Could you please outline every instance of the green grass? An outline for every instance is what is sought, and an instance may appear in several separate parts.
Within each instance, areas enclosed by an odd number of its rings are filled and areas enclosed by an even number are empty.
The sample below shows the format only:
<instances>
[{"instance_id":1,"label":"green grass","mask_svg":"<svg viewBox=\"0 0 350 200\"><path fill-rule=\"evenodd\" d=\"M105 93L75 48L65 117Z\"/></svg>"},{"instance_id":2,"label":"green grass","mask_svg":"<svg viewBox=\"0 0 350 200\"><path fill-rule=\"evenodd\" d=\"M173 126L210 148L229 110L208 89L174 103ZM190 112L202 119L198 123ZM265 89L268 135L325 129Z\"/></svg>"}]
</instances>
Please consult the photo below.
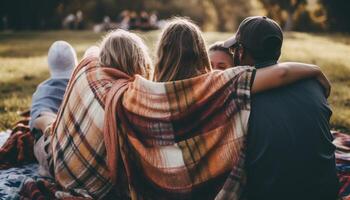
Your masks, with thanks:
<instances>
[{"instance_id":1,"label":"green grass","mask_svg":"<svg viewBox=\"0 0 350 200\"><path fill-rule=\"evenodd\" d=\"M49 77L46 58L48 48L53 41L58 40L65 40L71 43L78 53L78 57L82 55L85 49L91 45L97 44L103 34L98 34L90 32L81 32L57 31L55 32L32 32L10 33L0 33L0 130L10 128L15 121L19 119L17 113L29 108L31 101L31 96L38 84ZM319 65L330 79L333 84L333 88L331 96L329 100L334 112L331 120L332 128L350 130L350 65L348 65L350 52L350 35L332 34L317 34L295 33L289 33L285 35L285 40L283 48L283 54L281 60L286 61L297 61L311 63ZM147 44L153 54L156 42L159 32L155 32L141 33L140 34ZM208 44L212 43L218 40L224 40L232 35L228 33L217 33L211 32L205 34L205 38Z\"/></svg>"}]
</instances>

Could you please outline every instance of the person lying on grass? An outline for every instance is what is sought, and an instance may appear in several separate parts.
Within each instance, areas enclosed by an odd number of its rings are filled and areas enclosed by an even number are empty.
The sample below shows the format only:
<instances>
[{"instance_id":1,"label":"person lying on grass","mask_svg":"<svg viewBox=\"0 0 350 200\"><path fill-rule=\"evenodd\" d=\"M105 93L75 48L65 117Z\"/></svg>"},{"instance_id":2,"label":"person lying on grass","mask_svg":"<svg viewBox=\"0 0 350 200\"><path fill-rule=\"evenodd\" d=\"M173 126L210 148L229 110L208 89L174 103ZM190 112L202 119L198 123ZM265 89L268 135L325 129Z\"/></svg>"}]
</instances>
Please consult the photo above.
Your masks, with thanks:
<instances>
[{"instance_id":1,"label":"person lying on grass","mask_svg":"<svg viewBox=\"0 0 350 200\"><path fill-rule=\"evenodd\" d=\"M29 123L31 131L35 128L33 122L39 117L42 112L49 112L55 114L57 113L62 101L64 93L72 72L74 68L77 64L77 56L75 51L73 47L68 43L64 41L56 41L50 46L48 53L48 63L50 75L50 78L41 83L37 88L32 97L32 102L30 115L31 119Z\"/></svg>"},{"instance_id":2,"label":"person lying on grass","mask_svg":"<svg viewBox=\"0 0 350 200\"><path fill-rule=\"evenodd\" d=\"M129 38L133 34L119 30L108 36L115 36L111 43L102 43L100 53L97 57L92 55L82 60L73 75L62 107L56 119L51 121L44 118L38 120L38 124L52 139L53 170L55 174L56 181L68 190L97 199L109 198L132 199L193 199L200 197L204 199L223 198L229 196L240 197L242 180L241 167L244 156L244 143L250 109L250 95L255 93L289 84L298 80L313 77L319 79L328 92L330 86L318 66L299 63L281 63L258 71L253 67L243 66L222 71L218 70L212 71L201 31L196 25L186 19L175 19L170 21L161 34L158 46L157 57L153 82L144 78L148 65L144 64L148 57L146 52L140 50L144 45ZM225 183L236 185L239 190L218 193L226 187Z\"/></svg>"},{"instance_id":3,"label":"person lying on grass","mask_svg":"<svg viewBox=\"0 0 350 200\"><path fill-rule=\"evenodd\" d=\"M44 141L44 137L42 137L42 131L37 129L34 122L38 118L42 115L45 116L50 116L51 118L55 118L63 99L64 94L72 72L74 68L77 64L77 56L75 51L73 47L68 43L64 41L55 41L51 46L48 52L48 67L49 65L50 78L41 83L37 88L35 92L32 97L32 103L30 111L30 119L29 124L32 135L33 134L36 141L34 147L34 153L36 158L40 163L42 159L46 160L48 156L43 149L48 145L49 141ZM51 176L48 172L48 166L42 164L39 169L39 174L43 176Z\"/></svg>"}]
</instances>

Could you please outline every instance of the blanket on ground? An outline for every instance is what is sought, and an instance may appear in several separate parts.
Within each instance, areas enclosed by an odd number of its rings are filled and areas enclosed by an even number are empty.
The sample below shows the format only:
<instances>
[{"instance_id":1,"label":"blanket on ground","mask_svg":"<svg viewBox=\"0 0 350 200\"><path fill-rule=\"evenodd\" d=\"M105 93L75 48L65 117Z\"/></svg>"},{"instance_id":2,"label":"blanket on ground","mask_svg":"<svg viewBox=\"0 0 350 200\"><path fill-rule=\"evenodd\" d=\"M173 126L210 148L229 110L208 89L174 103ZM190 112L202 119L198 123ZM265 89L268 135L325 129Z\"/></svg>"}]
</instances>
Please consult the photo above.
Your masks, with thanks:
<instances>
[{"instance_id":1,"label":"blanket on ground","mask_svg":"<svg viewBox=\"0 0 350 200\"><path fill-rule=\"evenodd\" d=\"M10 131L9 129L5 131L1 131L0 134L0 148L4 145L2 144L6 144L5 143L9 137L11 133L11 129Z\"/></svg>"},{"instance_id":2,"label":"blanket on ground","mask_svg":"<svg viewBox=\"0 0 350 200\"><path fill-rule=\"evenodd\" d=\"M37 172L38 168L38 164L27 164L35 162L33 150L34 138L30 133L28 124L29 120L29 110L20 114L22 118L19 122L16 123L13 129L5 132L0 132L1 143L0 144L0 199L19 199L19 192L22 186L25 179L30 178L34 178L38 176Z\"/></svg>"},{"instance_id":3,"label":"blanket on ground","mask_svg":"<svg viewBox=\"0 0 350 200\"><path fill-rule=\"evenodd\" d=\"M36 179L38 176L37 172L38 170L38 164L29 164L18 167L14 167L6 170L0 170L0 199L18 199L20 196L19 191L22 190L22 198L24 194L34 194L34 188L37 188L37 186L31 186L32 184L37 185L41 185L39 193L42 195L43 193L48 194L47 192L52 186L45 189L42 185L49 185L33 181L27 181L24 183L26 179ZM338 175L339 175L340 185L339 197L342 197L342 199L350 200L350 135L334 131L331 132L334 137L333 143L337 146L336 155L336 159ZM0 142L0 147L4 144L9 135L10 135L11 131L0 132L1 141ZM58 191L58 187L56 184L53 191L51 191L51 194ZM110 194L112 198L114 194Z\"/></svg>"},{"instance_id":4,"label":"blanket on ground","mask_svg":"<svg viewBox=\"0 0 350 200\"><path fill-rule=\"evenodd\" d=\"M36 161L34 155L33 150L34 142L34 138L31 133L28 124L30 119L29 114L29 110L20 114L23 119L16 123L9 137L4 144L0 147L0 169L7 169L13 167L35 162Z\"/></svg>"},{"instance_id":5,"label":"blanket on ground","mask_svg":"<svg viewBox=\"0 0 350 200\"><path fill-rule=\"evenodd\" d=\"M38 168L38 164L29 164L18 167L13 167L9 169L4 170L0 170L0 199L3 200L14 200L19 198L19 192L21 189L24 182L27 178L34 178L38 176L37 172Z\"/></svg>"},{"instance_id":6,"label":"blanket on ground","mask_svg":"<svg viewBox=\"0 0 350 200\"><path fill-rule=\"evenodd\" d=\"M30 111L27 111L20 114L22 118L14 127L12 130L4 131L0 132L0 200L15 200L19 199L23 200L42 199L48 199L56 200L54 199L73 200L89 200L92 198L78 197L74 196L75 192L73 191L65 191L57 184L47 177L40 177L38 173L40 168L38 164L32 162L35 162L33 149L34 139L31 135L28 124Z\"/></svg>"},{"instance_id":7,"label":"blanket on ground","mask_svg":"<svg viewBox=\"0 0 350 200\"><path fill-rule=\"evenodd\" d=\"M216 71L186 80L162 83L151 82L137 75L132 78L114 68L97 66L97 58L90 57L82 61L76 69L68 85L64 100L53 128L52 146L55 178L65 188L74 188L85 189L92 197L99 199L106 195L112 187L119 198L144 199L201 199L226 198L233 199L240 195L241 186L244 182L242 166L244 161L244 143L250 110L250 89L254 76L255 69L251 67L239 67L221 71Z\"/></svg>"},{"instance_id":8,"label":"blanket on ground","mask_svg":"<svg viewBox=\"0 0 350 200\"><path fill-rule=\"evenodd\" d=\"M350 200L350 135L341 133L339 132L332 132L334 139L333 144L335 144L336 148L335 157L336 155L336 166L337 168L340 185L339 196L344 198L345 199Z\"/></svg>"},{"instance_id":9,"label":"blanket on ground","mask_svg":"<svg viewBox=\"0 0 350 200\"><path fill-rule=\"evenodd\" d=\"M19 193L19 199L22 200L44 200L48 199L53 200L92 200L91 198L87 197L75 197L73 196L69 193L61 191L62 188L51 180L50 179L36 178L27 178L24 182Z\"/></svg>"}]
</instances>

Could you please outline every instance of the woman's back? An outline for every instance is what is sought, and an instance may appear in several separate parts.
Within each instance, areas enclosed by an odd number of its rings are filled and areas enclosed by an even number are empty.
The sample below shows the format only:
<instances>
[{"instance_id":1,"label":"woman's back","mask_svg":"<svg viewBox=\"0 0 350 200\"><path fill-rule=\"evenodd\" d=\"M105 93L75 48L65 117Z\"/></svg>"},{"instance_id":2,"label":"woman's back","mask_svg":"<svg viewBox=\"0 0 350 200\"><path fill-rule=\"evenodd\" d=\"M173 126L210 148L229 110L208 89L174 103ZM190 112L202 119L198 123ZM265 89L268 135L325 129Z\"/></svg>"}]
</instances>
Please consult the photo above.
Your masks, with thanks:
<instances>
[{"instance_id":1,"label":"woman's back","mask_svg":"<svg viewBox=\"0 0 350 200\"><path fill-rule=\"evenodd\" d=\"M254 69L248 67L228 70L224 72L211 72L211 67L205 44L200 29L193 23L187 19L175 18L167 24L161 35L157 50L157 61L155 67L154 81L162 82L169 81L169 88L164 89L168 93L168 99L171 109L170 120L167 126L161 124L160 134L171 133L177 135L173 140L180 149L184 162L183 169L188 175L187 179L180 174L173 173L174 178L163 175L169 180L176 181L175 177L184 182L178 185L179 190L162 188L169 191L168 198L174 194L182 194L182 199L186 199L186 195L192 199L214 199L220 193L219 198L224 198L232 194L236 195L241 192L241 168L243 144L250 108L250 88L254 73ZM224 184L234 185L234 189L228 192L224 190ZM183 189L187 180L189 184L187 191ZM219 74L223 76L216 79L213 74ZM172 127L169 131L164 131L163 127ZM197 84L193 80L200 80ZM165 117L164 121L169 120Z\"/></svg>"},{"instance_id":2,"label":"woman's back","mask_svg":"<svg viewBox=\"0 0 350 200\"><path fill-rule=\"evenodd\" d=\"M96 67L97 57L95 60L89 61L87 66L82 67L71 81L74 85L69 92L65 94L65 99L59 114L57 118L57 122L52 141L54 164L54 172L56 180L66 189L73 188L87 189L89 194L101 195L111 188L111 183L105 158L106 150L104 147L103 133L104 107L103 103L107 93L111 87L111 83L107 81L90 81L93 79L97 80L101 77L96 77L90 76L100 74L92 72L100 70Z\"/></svg>"},{"instance_id":3,"label":"woman's back","mask_svg":"<svg viewBox=\"0 0 350 200\"><path fill-rule=\"evenodd\" d=\"M105 124L106 106L107 99L114 84L121 78L128 77L130 80L134 74L139 74L147 77L150 64L150 60L141 39L135 35L122 30L118 30L107 35L103 41L100 50L89 52L86 58L84 58L74 72L68 86L63 103L53 127L52 145L53 155L53 169L57 182L65 189L72 190L81 195L87 195L97 199L101 199L109 192L112 187L113 183L107 161L106 154L106 146L104 134L106 128Z\"/></svg>"}]
</instances>

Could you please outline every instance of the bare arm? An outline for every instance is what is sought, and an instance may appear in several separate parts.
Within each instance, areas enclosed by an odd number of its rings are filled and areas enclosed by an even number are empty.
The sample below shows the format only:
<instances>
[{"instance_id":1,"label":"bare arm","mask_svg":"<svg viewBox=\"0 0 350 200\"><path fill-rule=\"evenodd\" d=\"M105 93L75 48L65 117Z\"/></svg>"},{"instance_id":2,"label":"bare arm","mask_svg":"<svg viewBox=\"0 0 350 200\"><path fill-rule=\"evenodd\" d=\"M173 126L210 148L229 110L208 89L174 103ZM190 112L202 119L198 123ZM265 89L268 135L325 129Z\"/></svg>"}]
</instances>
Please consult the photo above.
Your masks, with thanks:
<instances>
[{"instance_id":1,"label":"bare arm","mask_svg":"<svg viewBox=\"0 0 350 200\"><path fill-rule=\"evenodd\" d=\"M256 70L256 73L251 92L253 93L258 93L267 90L279 87L293 83L299 80L310 78L316 78L320 82L324 89L326 97L328 97L330 93L330 89L331 87L329 82L325 75L321 71L319 67L315 65L307 64L292 62L284 62L286 63L281 63L268 67Z\"/></svg>"}]
</instances>

